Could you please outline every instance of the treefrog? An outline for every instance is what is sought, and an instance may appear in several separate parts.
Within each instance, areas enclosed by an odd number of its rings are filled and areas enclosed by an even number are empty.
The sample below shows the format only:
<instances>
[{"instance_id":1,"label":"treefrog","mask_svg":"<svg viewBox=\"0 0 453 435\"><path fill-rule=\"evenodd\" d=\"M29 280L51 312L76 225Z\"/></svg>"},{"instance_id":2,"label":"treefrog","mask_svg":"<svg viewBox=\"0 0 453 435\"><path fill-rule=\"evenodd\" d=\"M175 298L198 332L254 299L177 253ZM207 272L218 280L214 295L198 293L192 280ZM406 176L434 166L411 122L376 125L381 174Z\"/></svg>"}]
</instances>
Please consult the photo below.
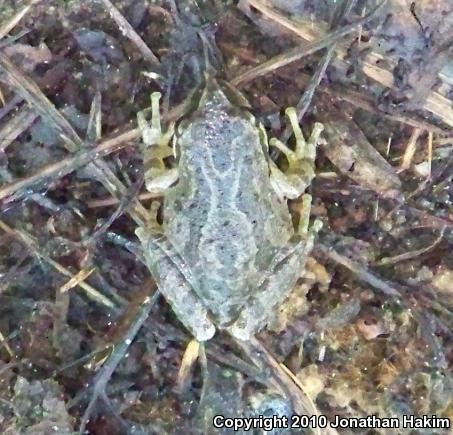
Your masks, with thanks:
<instances>
[{"instance_id":1,"label":"treefrog","mask_svg":"<svg viewBox=\"0 0 453 435\"><path fill-rule=\"evenodd\" d=\"M305 141L294 108L285 111L295 135L295 149L290 148L277 139L268 140L263 126L257 122L248 110L245 97L227 83L207 73L203 84L191 97L191 109L175 126L171 125L166 132L162 131L159 110L159 92L151 95L151 123L146 120L148 110L138 113L138 122L143 134L146 189L163 195L162 224L158 224L156 206L152 210L150 220L146 226L137 229L136 233L142 244L147 264L161 292L172 307L177 317L200 342L210 339L217 329L225 330L240 340L247 340L265 326L273 311L289 293L302 273L306 258L313 245L313 238L320 225L319 220L309 229L308 224L312 197L306 193L302 198L299 224L295 228L286 201L300 197L314 177L314 164L316 147L323 126L317 122L309 139ZM287 159L288 167L284 174L268 156L269 145L278 148ZM163 161L173 153L176 167L168 169Z\"/></svg>"}]
</instances>

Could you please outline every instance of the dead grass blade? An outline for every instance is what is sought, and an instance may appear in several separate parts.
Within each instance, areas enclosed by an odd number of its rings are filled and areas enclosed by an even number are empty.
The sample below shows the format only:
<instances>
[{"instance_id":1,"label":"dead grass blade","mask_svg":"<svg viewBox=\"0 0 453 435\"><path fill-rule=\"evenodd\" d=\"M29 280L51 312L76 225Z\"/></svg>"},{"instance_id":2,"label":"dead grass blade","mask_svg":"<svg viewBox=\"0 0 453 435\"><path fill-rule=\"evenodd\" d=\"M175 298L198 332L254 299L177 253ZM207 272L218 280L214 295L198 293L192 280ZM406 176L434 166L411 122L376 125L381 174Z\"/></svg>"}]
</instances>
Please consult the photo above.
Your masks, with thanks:
<instances>
[{"instance_id":1,"label":"dead grass blade","mask_svg":"<svg viewBox=\"0 0 453 435\"><path fill-rule=\"evenodd\" d=\"M42 168L36 173L15 182L0 189L0 200L8 198L10 200L16 200L25 196L31 188L42 185L48 182L62 177L73 171L78 169L86 165L95 160L102 158L127 146L141 135L139 129L132 129L113 138L105 140L94 148L85 148L61 161L46 166Z\"/></svg>"},{"instance_id":2,"label":"dead grass blade","mask_svg":"<svg viewBox=\"0 0 453 435\"><path fill-rule=\"evenodd\" d=\"M69 291L71 289L77 286L83 281L90 276L95 269L91 268L92 269L83 269L78 272L75 276L68 281L62 286L59 288L60 293L65 293Z\"/></svg>"},{"instance_id":3,"label":"dead grass blade","mask_svg":"<svg viewBox=\"0 0 453 435\"><path fill-rule=\"evenodd\" d=\"M6 105L6 101L1 88L0 89L0 101L3 107L4 106Z\"/></svg>"},{"instance_id":4,"label":"dead grass blade","mask_svg":"<svg viewBox=\"0 0 453 435\"><path fill-rule=\"evenodd\" d=\"M0 130L0 152L4 152L9 145L21 134L29 128L34 122L37 118L39 116L28 107L24 106L10 119L7 122Z\"/></svg>"},{"instance_id":5,"label":"dead grass blade","mask_svg":"<svg viewBox=\"0 0 453 435\"><path fill-rule=\"evenodd\" d=\"M316 69L310 80L310 81L296 107L299 122L301 122L310 105L315 92L325 74L327 68L333 58L339 42L335 42L329 47L321 60L318 64ZM349 15L355 3L355 0L346 0L346 1L337 6L336 12L340 12L334 19L331 26L331 30L335 30L339 28L339 24L343 18ZM283 135L283 140L288 141L292 133L290 128L287 126Z\"/></svg>"},{"instance_id":6,"label":"dead grass blade","mask_svg":"<svg viewBox=\"0 0 453 435\"><path fill-rule=\"evenodd\" d=\"M445 130L436 125L428 120L422 119L415 115L407 116L388 109L384 110L380 110L373 102L372 99L365 96L355 91L337 87L333 85L325 90L336 97L353 105L353 106L361 108L369 112L377 114L393 121L408 125L409 126L423 130L431 131L434 133L441 135L445 135ZM436 140L436 145L440 145L439 144Z\"/></svg>"},{"instance_id":7,"label":"dead grass blade","mask_svg":"<svg viewBox=\"0 0 453 435\"><path fill-rule=\"evenodd\" d=\"M312 42L318 40L322 41L325 34L321 26L312 26L311 23L301 24L297 24L265 5L259 0L247 0L247 2L253 6L266 16L303 39ZM396 63L380 54L375 52L369 52L361 62L362 72L367 76L377 83L386 88L392 88L394 81L393 73ZM434 115L447 125L453 127L453 106L450 99L435 91L430 90L423 102L421 107ZM280 62L275 64L277 68L287 64L277 55L276 57L234 78L232 83L242 84L255 78L253 72L257 70L260 76L268 72L277 69L270 65L274 59ZM347 47L340 42L337 47L336 52L336 57L333 61L333 65L346 72L349 65L347 60L348 56ZM375 9L365 16L364 20L377 12L376 9L381 7L386 2L384 1ZM450 83L443 74L439 74L440 80ZM366 23L364 22L357 22L356 29ZM260 70L261 67L266 69L262 74ZM408 124L410 119L403 117ZM286 53L290 53L298 50L294 49ZM384 68L380 65L388 65L388 68ZM284 57L285 53L279 56ZM327 42L326 46L331 44Z\"/></svg>"},{"instance_id":8,"label":"dead grass blade","mask_svg":"<svg viewBox=\"0 0 453 435\"><path fill-rule=\"evenodd\" d=\"M122 33L135 44L145 59L156 69L160 70L160 62L157 57L146 44L129 23L114 5L108 0L101 0L112 17L117 24Z\"/></svg>"},{"instance_id":9,"label":"dead grass blade","mask_svg":"<svg viewBox=\"0 0 453 435\"><path fill-rule=\"evenodd\" d=\"M128 311L126 311L127 319L127 328L122 335L113 342L112 350L102 367L96 375L90 387L83 392L83 398L90 392L92 395L88 405L80 421L79 434L83 434L92 412L98 399L103 399L107 404L109 400L106 393L106 387L111 377L118 365L124 357L129 347L148 317L151 310L159 295L159 292L155 291L156 288L149 279L144 284L144 298L136 301L140 303L131 304ZM74 400L71 406L73 406L82 398L80 397Z\"/></svg>"},{"instance_id":10,"label":"dead grass blade","mask_svg":"<svg viewBox=\"0 0 453 435\"><path fill-rule=\"evenodd\" d=\"M385 0L363 18L351 24L330 33L326 36L302 46L298 46L272 58L269 60L235 77L230 83L234 86L238 86L262 76L320 50L327 47L356 30L361 26L365 24L375 17L375 15L387 1Z\"/></svg>"},{"instance_id":11,"label":"dead grass blade","mask_svg":"<svg viewBox=\"0 0 453 435\"><path fill-rule=\"evenodd\" d=\"M4 335L0 332L0 348L3 346L11 359L15 358L15 356L7 340Z\"/></svg>"},{"instance_id":12,"label":"dead grass blade","mask_svg":"<svg viewBox=\"0 0 453 435\"><path fill-rule=\"evenodd\" d=\"M29 11L33 4L38 2L35 0L28 5L24 7L12 17L5 23L4 24L0 26L0 39L1 39L7 35L20 21Z\"/></svg>"},{"instance_id":13,"label":"dead grass blade","mask_svg":"<svg viewBox=\"0 0 453 435\"><path fill-rule=\"evenodd\" d=\"M193 367L198 358L200 349L200 342L194 339L192 339L187 346L184 352L177 378L176 387L177 392L180 394L187 390L188 384L191 378L190 374L191 374Z\"/></svg>"},{"instance_id":14,"label":"dead grass blade","mask_svg":"<svg viewBox=\"0 0 453 435\"><path fill-rule=\"evenodd\" d=\"M355 262L324 245L319 242L316 246L315 250L321 253L328 258L337 263L345 267L355 274L358 279L367 283L374 288L388 296L395 297L402 301L403 297L400 291L393 287L383 280L367 270Z\"/></svg>"},{"instance_id":15,"label":"dead grass blade","mask_svg":"<svg viewBox=\"0 0 453 435\"><path fill-rule=\"evenodd\" d=\"M268 374L266 381L269 384L292 402L293 411L297 414L319 415L319 411L314 403L306 394L301 387L300 383L296 384L291 376L288 376L288 372L283 369L281 365L257 338L253 337L248 341L243 341L237 340L232 337L234 340L250 359L262 371ZM314 432L320 434L319 429Z\"/></svg>"},{"instance_id":16,"label":"dead grass blade","mask_svg":"<svg viewBox=\"0 0 453 435\"><path fill-rule=\"evenodd\" d=\"M381 266L393 264L403 261L409 260L416 257L424 254L430 251L438 245L442 240L444 236L445 227L443 227L438 237L428 246L424 248L407 252L402 254L390 257L385 257L376 263L376 265Z\"/></svg>"},{"instance_id":17,"label":"dead grass blade","mask_svg":"<svg viewBox=\"0 0 453 435\"><path fill-rule=\"evenodd\" d=\"M108 197L106 198L89 201L86 202L87 208L100 208L113 206L118 204L121 202L119 199L112 197ZM148 192L137 195L137 199L141 202L146 201L160 197L162 195L155 193Z\"/></svg>"},{"instance_id":18,"label":"dead grass blade","mask_svg":"<svg viewBox=\"0 0 453 435\"><path fill-rule=\"evenodd\" d=\"M75 280L76 279L72 273L66 268L42 252L41 251L33 237L29 234L22 230L13 229L4 222L0 220L0 229L24 243L32 253L52 266L57 271L71 280ZM84 290L89 298L111 309L115 309L116 305L108 298L96 289L83 281L78 281L77 285Z\"/></svg>"},{"instance_id":19,"label":"dead grass blade","mask_svg":"<svg viewBox=\"0 0 453 435\"><path fill-rule=\"evenodd\" d=\"M78 135L69 123L59 112L42 92L33 80L20 71L6 56L0 56L0 70L6 73L6 79L40 114L45 119L49 122L50 126L56 130L64 141L69 152L76 152L83 148L84 142ZM99 160L87 165L87 169L92 171L93 175L103 183L105 188L116 197L120 197L125 194L127 189L105 162ZM134 206L129 212L132 218L140 225L146 222L147 212L144 208L138 201L134 201ZM37 174L36 178L43 179L42 174Z\"/></svg>"},{"instance_id":20,"label":"dead grass blade","mask_svg":"<svg viewBox=\"0 0 453 435\"><path fill-rule=\"evenodd\" d=\"M3 53L0 57L0 69L6 74L6 80L22 97L28 101L41 116L42 118L47 120L50 124L65 140L66 147L68 151L75 152L80 148L83 142L69 123L60 113L43 93L32 79L27 76L10 61Z\"/></svg>"},{"instance_id":21,"label":"dead grass blade","mask_svg":"<svg viewBox=\"0 0 453 435\"><path fill-rule=\"evenodd\" d=\"M418 139L422 132L422 130L418 128L415 128L412 133L408 143L407 143L400 167L400 170L405 170L409 169L412 163L412 160L415 154L417 147L417 143Z\"/></svg>"}]
</instances>

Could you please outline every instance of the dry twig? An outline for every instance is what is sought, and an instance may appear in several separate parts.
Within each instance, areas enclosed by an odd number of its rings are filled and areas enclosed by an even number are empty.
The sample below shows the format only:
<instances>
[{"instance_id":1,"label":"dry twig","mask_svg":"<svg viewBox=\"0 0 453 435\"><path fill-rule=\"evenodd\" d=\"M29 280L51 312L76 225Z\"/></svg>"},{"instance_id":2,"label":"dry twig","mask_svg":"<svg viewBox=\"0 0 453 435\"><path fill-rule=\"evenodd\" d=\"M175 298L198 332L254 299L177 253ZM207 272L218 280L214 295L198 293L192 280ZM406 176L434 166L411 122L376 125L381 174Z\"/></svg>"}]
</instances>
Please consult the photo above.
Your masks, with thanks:
<instances>
[{"instance_id":1,"label":"dry twig","mask_svg":"<svg viewBox=\"0 0 453 435\"><path fill-rule=\"evenodd\" d=\"M13 229L4 222L0 220L0 228L7 233L24 243L32 253L49 264L56 270L63 275L67 277L72 281L77 281L77 285L84 290L89 298L111 309L116 308L115 304L108 298L96 289L82 280L76 278L68 269L57 262L41 251L33 237L29 234L22 230Z\"/></svg>"},{"instance_id":2,"label":"dry twig","mask_svg":"<svg viewBox=\"0 0 453 435\"><path fill-rule=\"evenodd\" d=\"M108 0L101 0L110 14L117 24L124 36L131 40L138 48L143 56L156 70L160 70L160 61L134 29L114 5Z\"/></svg>"}]
</instances>

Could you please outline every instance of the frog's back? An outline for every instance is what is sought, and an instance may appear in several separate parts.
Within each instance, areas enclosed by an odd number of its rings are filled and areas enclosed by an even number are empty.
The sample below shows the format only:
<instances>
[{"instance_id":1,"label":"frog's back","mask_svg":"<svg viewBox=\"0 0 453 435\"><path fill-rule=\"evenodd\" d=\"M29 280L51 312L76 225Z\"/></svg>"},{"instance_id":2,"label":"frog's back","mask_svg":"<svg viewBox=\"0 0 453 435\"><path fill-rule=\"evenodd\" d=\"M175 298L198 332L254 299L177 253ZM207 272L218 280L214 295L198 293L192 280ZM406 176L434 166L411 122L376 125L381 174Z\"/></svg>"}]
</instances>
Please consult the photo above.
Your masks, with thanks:
<instances>
[{"instance_id":1,"label":"frog's back","mask_svg":"<svg viewBox=\"0 0 453 435\"><path fill-rule=\"evenodd\" d=\"M233 106L222 91L213 91L192 116L187 126L182 128L177 139L179 182L166 196L164 208L164 218L165 232L191 269L197 288L195 289L221 325L233 321L250 294L257 290L257 286L276 251L287 242L292 233L291 220L286 206L271 187L267 159L262 148L259 131L248 113Z\"/></svg>"}]
</instances>

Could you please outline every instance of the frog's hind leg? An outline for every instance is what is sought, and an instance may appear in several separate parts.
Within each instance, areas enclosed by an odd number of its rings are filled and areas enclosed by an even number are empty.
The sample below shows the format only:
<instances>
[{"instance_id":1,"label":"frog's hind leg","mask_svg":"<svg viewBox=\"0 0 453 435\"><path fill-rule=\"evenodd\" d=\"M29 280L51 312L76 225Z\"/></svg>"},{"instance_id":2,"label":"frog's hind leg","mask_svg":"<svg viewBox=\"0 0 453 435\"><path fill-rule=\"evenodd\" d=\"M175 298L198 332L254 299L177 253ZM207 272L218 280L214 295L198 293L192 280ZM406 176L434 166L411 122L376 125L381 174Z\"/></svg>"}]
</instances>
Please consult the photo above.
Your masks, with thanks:
<instances>
[{"instance_id":1,"label":"frog's hind leg","mask_svg":"<svg viewBox=\"0 0 453 435\"><path fill-rule=\"evenodd\" d=\"M282 197L293 199L299 197L310 184L314 176L314 168L316 153L316 147L323 128L322 124L316 123L309 139L306 141L299 125L296 112L294 108L287 108L286 114L290 122L295 138L296 143L294 151L290 149L278 139L273 138L269 141L269 145L276 148L284 154L288 161L288 169L283 173L274 162L270 159L271 183L276 192Z\"/></svg>"},{"instance_id":2,"label":"frog's hind leg","mask_svg":"<svg viewBox=\"0 0 453 435\"><path fill-rule=\"evenodd\" d=\"M294 287L298 279L302 275L306 259L312 249L315 236L323 224L317 219L309 229L309 219L311 204L311 198L310 194L305 194L300 205L300 220L295 234L283 248L276 254L269 271L256 293L243 308L238 318L228 330L235 338L242 340L248 340L265 325L275 309L288 295Z\"/></svg>"},{"instance_id":3,"label":"frog's hind leg","mask_svg":"<svg viewBox=\"0 0 453 435\"><path fill-rule=\"evenodd\" d=\"M160 291L171 306L176 316L198 341L210 340L215 332L215 327L210 319L206 309L194 291L194 282L191 272L179 254L161 231L156 219L158 207L151 210L151 219L154 211L154 219L148 223L147 228L141 227L137 228L135 232L142 244L146 264L152 275Z\"/></svg>"},{"instance_id":4,"label":"frog's hind leg","mask_svg":"<svg viewBox=\"0 0 453 435\"><path fill-rule=\"evenodd\" d=\"M164 159L172 155L173 151L169 144L174 132L174 124L170 124L165 134L162 130L159 107L159 102L162 95L158 92L154 92L151 96L151 108L146 109L137 113L137 119L138 125L142 133L142 137L144 145L143 150L143 162L145 174L145 183L148 191L156 193L161 193L178 180L178 173L176 168L169 169L165 167ZM151 111L151 122L147 122L147 116Z\"/></svg>"},{"instance_id":5,"label":"frog's hind leg","mask_svg":"<svg viewBox=\"0 0 453 435\"><path fill-rule=\"evenodd\" d=\"M207 311L193 290L191 285L180 268L176 265L174 260L167 252L163 252L160 246L163 241L162 236L147 235L142 228L136 230L136 234L140 239L144 247L146 262L160 291L171 306L176 316L198 341L205 341L211 339L215 332L215 327L210 319Z\"/></svg>"}]
</instances>

